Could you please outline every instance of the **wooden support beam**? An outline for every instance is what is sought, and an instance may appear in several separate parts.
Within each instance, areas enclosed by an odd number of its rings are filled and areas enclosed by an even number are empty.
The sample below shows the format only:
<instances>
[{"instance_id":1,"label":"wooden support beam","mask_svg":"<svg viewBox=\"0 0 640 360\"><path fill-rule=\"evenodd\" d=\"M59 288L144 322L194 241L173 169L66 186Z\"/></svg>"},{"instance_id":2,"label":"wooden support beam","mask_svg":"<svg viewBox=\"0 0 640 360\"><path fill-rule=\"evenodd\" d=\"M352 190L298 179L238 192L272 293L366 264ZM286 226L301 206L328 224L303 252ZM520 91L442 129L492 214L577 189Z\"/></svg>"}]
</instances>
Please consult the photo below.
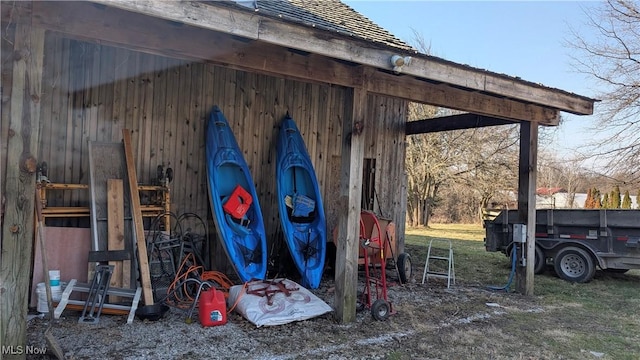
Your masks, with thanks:
<instances>
[{"instance_id":1,"label":"wooden support beam","mask_svg":"<svg viewBox=\"0 0 640 360\"><path fill-rule=\"evenodd\" d=\"M429 133L443 131L457 130L482 127L503 125L514 124L514 121L501 119L492 117L468 113L466 114L461 114L441 117L408 122L407 122L405 131L406 135Z\"/></svg>"},{"instance_id":2,"label":"wooden support beam","mask_svg":"<svg viewBox=\"0 0 640 360\"><path fill-rule=\"evenodd\" d=\"M2 141L7 141L7 158L5 192L1 195L5 197L5 213L2 228L0 275L0 345L15 348L26 345L26 317L28 301L34 234L34 210L36 190L35 178L40 131L40 107L44 44L44 30L33 28L28 22L16 25L13 54L9 57L13 60L13 67L11 89L9 126L7 134L2 134Z\"/></svg>"},{"instance_id":3,"label":"wooden support beam","mask_svg":"<svg viewBox=\"0 0 640 360\"><path fill-rule=\"evenodd\" d=\"M126 165L131 204L131 214L133 218L134 231L137 248L138 259L138 263L140 270L140 278L144 301L145 305L153 305L154 302L151 281L148 257L146 245L146 239L144 233L144 227L140 202L140 197L138 189L138 185L137 174L135 166L135 160L133 154L131 140L131 134L129 129L122 129L123 140L125 152Z\"/></svg>"},{"instance_id":4,"label":"wooden support beam","mask_svg":"<svg viewBox=\"0 0 640 360\"><path fill-rule=\"evenodd\" d=\"M560 117L558 111L540 106L474 91L466 90L443 83L435 83L406 76L398 76L378 71L373 74L371 81L366 84L368 92L397 97L417 102L483 115L512 120L537 122L543 125L554 126L559 124Z\"/></svg>"},{"instance_id":5,"label":"wooden support beam","mask_svg":"<svg viewBox=\"0 0 640 360\"><path fill-rule=\"evenodd\" d=\"M518 215L519 223L523 223L527 225L526 243L524 247L526 262L526 267L518 265L516 269L516 291L525 295L534 295L535 236L536 212L536 187L537 165L538 137L538 125L534 123L521 122L520 137L519 174L518 201ZM523 250L520 246L517 255L520 259Z\"/></svg>"},{"instance_id":6,"label":"wooden support beam","mask_svg":"<svg viewBox=\"0 0 640 360\"><path fill-rule=\"evenodd\" d=\"M363 124L365 123L367 99L367 92L362 89L354 88L352 99L352 114L344 119L342 132L343 136L340 187L340 201L337 250L336 255L335 285L336 289L334 304L336 309L335 315L338 322L346 323L355 321L356 311L358 279L359 229L361 203L364 139Z\"/></svg>"}]
</instances>

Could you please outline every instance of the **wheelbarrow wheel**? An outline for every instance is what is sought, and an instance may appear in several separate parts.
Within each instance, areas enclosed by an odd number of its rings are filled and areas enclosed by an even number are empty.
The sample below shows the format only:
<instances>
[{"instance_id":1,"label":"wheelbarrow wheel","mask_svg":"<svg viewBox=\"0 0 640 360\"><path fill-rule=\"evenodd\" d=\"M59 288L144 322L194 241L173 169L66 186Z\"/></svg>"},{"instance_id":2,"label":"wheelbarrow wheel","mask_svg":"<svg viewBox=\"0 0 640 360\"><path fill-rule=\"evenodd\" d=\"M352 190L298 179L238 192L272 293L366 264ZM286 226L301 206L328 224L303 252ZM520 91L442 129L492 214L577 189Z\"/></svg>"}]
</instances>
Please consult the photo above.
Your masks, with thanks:
<instances>
[{"instance_id":1,"label":"wheelbarrow wheel","mask_svg":"<svg viewBox=\"0 0 640 360\"><path fill-rule=\"evenodd\" d=\"M403 284L407 284L412 274L412 268L411 257L406 253L402 253L398 255L398 259L397 263L400 281Z\"/></svg>"},{"instance_id":2,"label":"wheelbarrow wheel","mask_svg":"<svg viewBox=\"0 0 640 360\"><path fill-rule=\"evenodd\" d=\"M390 306L388 302L383 299L377 299L373 304L371 308L371 312L374 319L378 321L386 321L390 314Z\"/></svg>"}]
</instances>

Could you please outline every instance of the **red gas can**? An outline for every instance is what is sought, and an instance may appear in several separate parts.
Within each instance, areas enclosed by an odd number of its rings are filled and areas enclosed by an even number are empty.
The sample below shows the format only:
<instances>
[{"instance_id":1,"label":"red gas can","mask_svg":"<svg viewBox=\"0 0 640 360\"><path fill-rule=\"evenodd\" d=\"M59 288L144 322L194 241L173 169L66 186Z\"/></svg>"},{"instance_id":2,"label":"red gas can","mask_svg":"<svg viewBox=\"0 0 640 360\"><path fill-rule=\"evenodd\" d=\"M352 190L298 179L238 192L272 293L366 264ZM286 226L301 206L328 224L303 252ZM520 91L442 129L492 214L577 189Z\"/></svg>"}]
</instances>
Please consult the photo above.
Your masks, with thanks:
<instances>
[{"instance_id":1,"label":"red gas can","mask_svg":"<svg viewBox=\"0 0 640 360\"><path fill-rule=\"evenodd\" d=\"M213 326L222 325L227 322L226 307L226 303L224 293L213 288L210 288L201 292L198 307L199 319L202 326Z\"/></svg>"}]
</instances>

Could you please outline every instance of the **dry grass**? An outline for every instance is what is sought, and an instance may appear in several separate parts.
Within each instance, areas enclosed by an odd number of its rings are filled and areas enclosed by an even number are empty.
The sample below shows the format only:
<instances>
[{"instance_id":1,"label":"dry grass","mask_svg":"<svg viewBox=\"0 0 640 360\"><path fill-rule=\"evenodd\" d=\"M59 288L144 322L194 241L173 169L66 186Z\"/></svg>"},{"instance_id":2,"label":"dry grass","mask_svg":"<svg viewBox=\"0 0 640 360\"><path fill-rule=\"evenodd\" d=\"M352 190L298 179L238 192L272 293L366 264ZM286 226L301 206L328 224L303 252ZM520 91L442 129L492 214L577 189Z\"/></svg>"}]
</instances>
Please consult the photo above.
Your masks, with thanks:
<instances>
[{"instance_id":1,"label":"dry grass","mask_svg":"<svg viewBox=\"0 0 640 360\"><path fill-rule=\"evenodd\" d=\"M483 241L484 235L484 230L481 225L473 224L432 224L426 228L409 228L405 231L407 235L412 235L429 237L434 238L445 238L455 240Z\"/></svg>"},{"instance_id":2,"label":"dry grass","mask_svg":"<svg viewBox=\"0 0 640 360\"><path fill-rule=\"evenodd\" d=\"M640 304L640 271L634 270L622 275L614 275L598 271L594 280L587 284L571 284L558 278L551 268L534 278L535 296L516 301L519 295L515 294L497 300L506 313L488 328L483 328L482 345L473 345L473 340L479 337L476 328L462 330L449 339L458 346L475 347L486 353L486 358L596 359L640 359L640 318L637 314ZM505 284L511 270L509 262L504 254L486 252L483 245L484 231L481 225L434 224L427 228L411 228L407 230L405 239L407 250L411 254L420 276L429 240L439 238L451 240L454 246L457 286L486 289L488 284ZM509 344L525 343L531 349L523 351ZM506 298L511 303L505 304ZM509 289L513 291L513 284Z\"/></svg>"}]
</instances>

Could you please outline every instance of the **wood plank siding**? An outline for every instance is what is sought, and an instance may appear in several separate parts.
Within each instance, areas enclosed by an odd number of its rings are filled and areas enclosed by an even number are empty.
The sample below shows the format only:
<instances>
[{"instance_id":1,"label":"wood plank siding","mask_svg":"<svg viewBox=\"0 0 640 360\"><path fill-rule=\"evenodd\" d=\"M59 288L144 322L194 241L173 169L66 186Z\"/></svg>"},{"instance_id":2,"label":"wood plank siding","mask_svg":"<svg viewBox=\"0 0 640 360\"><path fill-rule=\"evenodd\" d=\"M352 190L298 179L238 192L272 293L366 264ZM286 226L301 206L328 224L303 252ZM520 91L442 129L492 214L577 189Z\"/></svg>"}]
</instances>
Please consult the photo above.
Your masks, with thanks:
<instances>
[{"instance_id":1,"label":"wood plank siding","mask_svg":"<svg viewBox=\"0 0 640 360\"><path fill-rule=\"evenodd\" d=\"M275 146L279 123L288 111L296 122L305 140L317 173L324 198L330 232L337 224L337 198L340 176L335 176L333 169L340 167L341 144L343 119L352 115L346 101L353 90L347 87L287 79L237 70L208 63L193 62L66 38L53 32L46 32L44 51L43 92L41 118L42 128L38 160L48 162L50 181L58 183L76 183L87 184L89 180L88 141L122 142L122 128L130 129L139 183L155 184L158 165L175 170L171 185L171 211L177 214L191 212L210 219L205 166L204 137L206 124L211 108L218 104L228 119L246 158L256 184L269 242L277 240L280 225L276 200L275 167L276 159ZM398 235L404 231L404 214L402 207L403 156L405 149L405 125L407 101L378 95L369 94L367 119L364 125L365 143L364 157L376 159L375 189L378 196L374 209L393 219L398 226ZM88 206L90 196L81 192L52 194L48 206ZM3 101L7 97L5 84L11 84L11 72L3 65ZM2 103L2 127L4 132L9 107ZM2 143L2 175L6 167L6 144ZM5 50L8 45L3 39L3 64L11 49Z\"/></svg>"},{"instance_id":2,"label":"wood plank siding","mask_svg":"<svg viewBox=\"0 0 640 360\"><path fill-rule=\"evenodd\" d=\"M0 196L5 194L6 184L6 175L8 152L8 137L10 121L11 107L13 60L13 45L15 33L15 26L7 26L4 35L0 40L1 81L0 116L0 129L2 136L0 139L0 182L2 193ZM46 111L44 102L42 111ZM4 213L4 203L2 203L2 210Z\"/></svg>"}]
</instances>

